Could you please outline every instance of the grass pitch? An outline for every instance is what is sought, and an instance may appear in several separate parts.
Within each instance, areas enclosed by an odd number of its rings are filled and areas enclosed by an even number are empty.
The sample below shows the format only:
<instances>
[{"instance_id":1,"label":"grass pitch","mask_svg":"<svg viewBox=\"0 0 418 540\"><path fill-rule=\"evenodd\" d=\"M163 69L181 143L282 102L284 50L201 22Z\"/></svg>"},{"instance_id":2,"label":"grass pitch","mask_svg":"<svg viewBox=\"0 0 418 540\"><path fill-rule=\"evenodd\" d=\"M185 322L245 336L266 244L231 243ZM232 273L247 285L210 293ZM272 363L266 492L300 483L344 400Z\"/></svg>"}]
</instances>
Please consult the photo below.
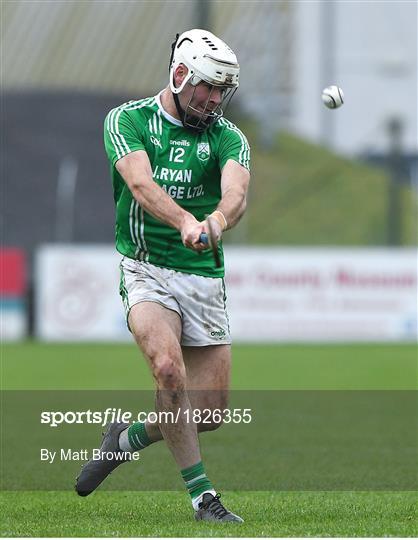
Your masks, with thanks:
<instances>
[{"instance_id":1,"label":"grass pitch","mask_svg":"<svg viewBox=\"0 0 418 540\"><path fill-rule=\"evenodd\" d=\"M244 517L246 523L236 526L194 523L188 496L184 491L99 491L83 500L72 491L8 491L1 494L3 510L1 536L105 537L116 536L182 536L186 537L241 536L396 536L413 537L418 535L416 492L307 492L227 491L222 494L226 506ZM333 390L417 390L417 348L408 345L294 346L234 346L233 389L270 389L293 390L310 389ZM12 390L37 389L151 389L152 381L144 362L133 345L45 345L27 343L19 345L5 345L2 349L2 388ZM211 433L202 441L209 449ZM215 468L215 464L208 462L208 468ZM263 467L263 455L259 465Z\"/></svg>"},{"instance_id":2,"label":"grass pitch","mask_svg":"<svg viewBox=\"0 0 418 540\"><path fill-rule=\"evenodd\" d=\"M417 536L416 493L369 493L313 492L285 493L259 492L224 492L228 507L245 517L245 523L237 525L198 523L194 522L188 497L185 493L171 492L102 492L98 492L84 500L71 493L59 492L36 493L32 492L12 492L2 496L4 501L3 536L92 537L136 537L141 536L178 537L250 537L311 536L354 537Z\"/></svg>"},{"instance_id":3,"label":"grass pitch","mask_svg":"<svg viewBox=\"0 0 418 540\"><path fill-rule=\"evenodd\" d=\"M401 390L418 389L418 378L417 347L413 345L379 344L345 345L233 345L232 388L236 390ZM40 344L33 341L21 344L3 344L2 349L1 381L3 389L14 390L30 389L77 390L120 390L153 389L153 381L145 362L134 344Z\"/></svg>"}]
</instances>

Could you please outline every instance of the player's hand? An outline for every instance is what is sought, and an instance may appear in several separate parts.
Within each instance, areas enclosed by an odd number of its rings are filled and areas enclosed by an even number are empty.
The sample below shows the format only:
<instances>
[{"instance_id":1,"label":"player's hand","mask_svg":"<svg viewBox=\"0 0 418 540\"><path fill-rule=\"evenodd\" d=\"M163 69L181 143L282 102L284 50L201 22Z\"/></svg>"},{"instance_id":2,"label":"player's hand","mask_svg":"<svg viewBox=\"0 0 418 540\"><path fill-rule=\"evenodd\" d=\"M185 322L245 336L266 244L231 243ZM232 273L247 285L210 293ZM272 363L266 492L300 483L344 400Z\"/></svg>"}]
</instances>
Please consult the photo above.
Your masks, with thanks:
<instances>
[{"instance_id":1,"label":"player's hand","mask_svg":"<svg viewBox=\"0 0 418 540\"><path fill-rule=\"evenodd\" d=\"M223 228L221 224L217 219L210 215L209 215L203 223L205 232L209 231L210 230L212 239L217 245L222 236L223 230ZM208 222L210 219L210 227L209 229Z\"/></svg>"},{"instance_id":2,"label":"player's hand","mask_svg":"<svg viewBox=\"0 0 418 540\"><path fill-rule=\"evenodd\" d=\"M204 222L206 241L211 249L213 256L216 268L222 268L222 261L219 252L219 247L218 245L223 231L227 226L226 220L223 213L216 211L209 215Z\"/></svg>"},{"instance_id":3,"label":"player's hand","mask_svg":"<svg viewBox=\"0 0 418 540\"><path fill-rule=\"evenodd\" d=\"M187 247L196 251L201 251L208 248L208 244L204 244L199 240L202 232L206 232L204 226L205 222L198 222L194 217L190 215L185 217L180 231L183 244Z\"/></svg>"}]
</instances>

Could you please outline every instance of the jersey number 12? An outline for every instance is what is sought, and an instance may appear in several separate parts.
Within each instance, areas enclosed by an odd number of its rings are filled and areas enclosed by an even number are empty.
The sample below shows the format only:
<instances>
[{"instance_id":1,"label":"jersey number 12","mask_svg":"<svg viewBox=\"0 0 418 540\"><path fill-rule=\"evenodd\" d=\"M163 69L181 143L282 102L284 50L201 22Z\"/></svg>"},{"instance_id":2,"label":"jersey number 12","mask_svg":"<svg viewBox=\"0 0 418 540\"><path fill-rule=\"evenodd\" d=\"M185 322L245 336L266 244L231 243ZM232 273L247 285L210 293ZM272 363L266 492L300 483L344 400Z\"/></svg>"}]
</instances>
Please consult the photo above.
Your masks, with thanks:
<instances>
[{"instance_id":1,"label":"jersey number 12","mask_svg":"<svg viewBox=\"0 0 418 540\"><path fill-rule=\"evenodd\" d=\"M185 153L185 149L181 148L176 148L172 147L170 151L169 160L170 161L179 162L183 162L183 159L182 159Z\"/></svg>"}]
</instances>

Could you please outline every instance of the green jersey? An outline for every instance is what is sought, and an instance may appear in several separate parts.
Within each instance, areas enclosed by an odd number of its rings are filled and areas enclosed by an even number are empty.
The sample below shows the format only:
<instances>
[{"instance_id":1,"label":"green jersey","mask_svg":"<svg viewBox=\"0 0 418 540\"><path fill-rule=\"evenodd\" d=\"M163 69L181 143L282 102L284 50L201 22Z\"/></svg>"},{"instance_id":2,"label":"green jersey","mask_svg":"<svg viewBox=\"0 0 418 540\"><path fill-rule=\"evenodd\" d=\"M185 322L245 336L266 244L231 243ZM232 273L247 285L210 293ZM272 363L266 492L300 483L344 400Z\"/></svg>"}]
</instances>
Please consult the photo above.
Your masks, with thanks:
<instances>
[{"instance_id":1,"label":"green jersey","mask_svg":"<svg viewBox=\"0 0 418 540\"><path fill-rule=\"evenodd\" d=\"M160 95L126 103L110 111L105 120L104 133L105 149L111 164L111 171L116 209L116 248L124 256L183 272L212 277L224 277L222 244L219 248L222 264L222 268L214 268L212 253L208 250L199 253L185 247L177 230L156 219L144 210L134 198L115 166L118 160L133 151L142 150L146 151L152 167L154 181L163 189L182 207L201 221L216 208L221 198L221 169L230 158L249 169L250 151L247 139L234 124L222 118L201 134L185 129L180 121L168 114L161 106Z\"/></svg>"}]
</instances>

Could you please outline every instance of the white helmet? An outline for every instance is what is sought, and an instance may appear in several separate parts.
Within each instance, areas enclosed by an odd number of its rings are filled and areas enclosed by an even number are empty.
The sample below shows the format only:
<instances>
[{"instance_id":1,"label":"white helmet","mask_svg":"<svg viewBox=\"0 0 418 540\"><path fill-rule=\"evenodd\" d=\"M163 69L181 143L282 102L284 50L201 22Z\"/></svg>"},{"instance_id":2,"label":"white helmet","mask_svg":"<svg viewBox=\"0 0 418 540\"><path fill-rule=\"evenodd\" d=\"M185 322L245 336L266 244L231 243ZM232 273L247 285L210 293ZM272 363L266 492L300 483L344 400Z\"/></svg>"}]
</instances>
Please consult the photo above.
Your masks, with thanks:
<instances>
[{"instance_id":1,"label":"white helmet","mask_svg":"<svg viewBox=\"0 0 418 540\"><path fill-rule=\"evenodd\" d=\"M239 74L240 68L235 54L226 43L208 31L199 29L194 29L185 32L178 36L172 46L172 53L170 61L170 88L173 94L177 109L185 126L199 131L203 130L223 115L222 107L226 101L231 99L233 94L239 85ZM208 111L203 114L188 105L185 110L181 109L177 95L181 92L187 83L195 87L202 81L225 89L222 102L215 111ZM176 87L174 83L174 72L181 63L187 67L188 72L180 86ZM195 122L198 115L198 123Z\"/></svg>"},{"instance_id":2,"label":"white helmet","mask_svg":"<svg viewBox=\"0 0 418 540\"><path fill-rule=\"evenodd\" d=\"M239 65L235 54L226 43L209 32L201 29L194 29L185 32L179 36L173 50L170 67L170 87L173 93L179 93L188 81L194 86L202 80L210 84L236 88L239 84ZM174 73L176 69L180 64L184 64L188 68L189 72L179 87L174 87Z\"/></svg>"}]
</instances>

